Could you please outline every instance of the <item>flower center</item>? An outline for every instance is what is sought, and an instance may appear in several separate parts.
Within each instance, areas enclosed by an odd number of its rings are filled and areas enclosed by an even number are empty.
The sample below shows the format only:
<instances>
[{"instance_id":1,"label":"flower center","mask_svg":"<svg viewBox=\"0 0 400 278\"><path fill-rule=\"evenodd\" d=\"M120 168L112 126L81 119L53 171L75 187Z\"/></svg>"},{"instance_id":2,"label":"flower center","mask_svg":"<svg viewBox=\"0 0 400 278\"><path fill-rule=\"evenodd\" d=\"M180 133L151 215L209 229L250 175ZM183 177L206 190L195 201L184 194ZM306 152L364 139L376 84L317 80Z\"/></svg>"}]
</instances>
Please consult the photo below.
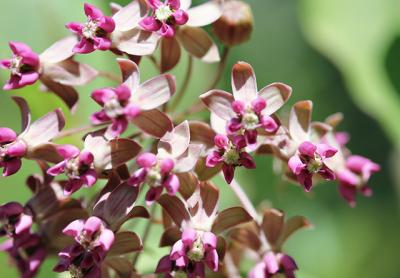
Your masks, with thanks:
<instances>
[{"instance_id":1,"label":"flower center","mask_svg":"<svg viewBox=\"0 0 400 278\"><path fill-rule=\"evenodd\" d=\"M110 99L104 104L104 109L107 116L111 118L115 118L119 116L124 114L124 109L117 98L114 97Z\"/></svg>"},{"instance_id":2,"label":"flower center","mask_svg":"<svg viewBox=\"0 0 400 278\"><path fill-rule=\"evenodd\" d=\"M243 124L245 129L255 129L259 123L259 119L257 115L252 111L248 111L243 115L242 122Z\"/></svg>"},{"instance_id":3,"label":"flower center","mask_svg":"<svg viewBox=\"0 0 400 278\"><path fill-rule=\"evenodd\" d=\"M98 25L97 21L89 19L84 25L84 26L82 30L82 34L85 38L90 39L94 39L92 38L96 37L96 33L98 29Z\"/></svg>"},{"instance_id":4,"label":"flower center","mask_svg":"<svg viewBox=\"0 0 400 278\"><path fill-rule=\"evenodd\" d=\"M323 163L321 157L320 157L316 155L316 156L307 163L307 170L312 173L316 173L320 171L323 165Z\"/></svg>"},{"instance_id":5,"label":"flower center","mask_svg":"<svg viewBox=\"0 0 400 278\"><path fill-rule=\"evenodd\" d=\"M169 19L172 16L173 12L169 6L170 5L161 5L155 12L155 16L157 20L161 21L165 21Z\"/></svg>"},{"instance_id":6,"label":"flower center","mask_svg":"<svg viewBox=\"0 0 400 278\"><path fill-rule=\"evenodd\" d=\"M148 172L146 178L146 183L150 186L156 186L160 184L162 179L162 175L161 174L158 167L152 167Z\"/></svg>"},{"instance_id":7,"label":"flower center","mask_svg":"<svg viewBox=\"0 0 400 278\"><path fill-rule=\"evenodd\" d=\"M67 161L66 166L65 172L68 177L73 177L71 178L78 177L80 174L80 167L79 158L77 157L75 158L73 158Z\"/></svg>"},{"instance_id":8,"label":"flower center","mask_svg":"<svg viewBox=\"0 0 400 278\"><path fill-rule=\"evenodd\" d=\"M23 66L22 61L23 58L21 56L17 56L15 54L11 61L10 67L9 68L11 72L12 75L16 75L20 76L21 75L20 70L22 66Z\"/></svg>"},{"instance_id":9,"label":"flower center","mask_svg":"<svg viewBox=\"0 0 400 278\"><path fill-rule=\"evenodd\" d=\"M199 236L193 244L192 247L189 251L187 255L190 260L197 262L201 261L204 257L204 246L200 237Z\"/></svg>"},{"instance_id":10,"label":"flower center","mask_svg":"<svg viewBox=\"0 0 400 278\"><path fill-rule=\"evenodd\" d=\"M173 276L175 278L187 278L187 274L183 271L179 270L180 271L176 271Z\"/></svg>"},{"instance_id":11,"label":"flower center","mask_svg":"<svg viewBox=\"0 0 400 278\"><path fill-rule=\"evenodd\" d=\"M238 161L240 157L240 155L238 151L235 147L230 144L230 145L226 151L225 152L223 156L224 160L226 164L237 164Z\"/></svg>"},{"instance_id":12,"label":"flower center","mask_svg":"<svg viewBox=\"0 0 400 278\"><path fill-rule=\"evenodd\" d=\"M82 278L84 276L81 269L78 267L74 265L70 265L68 270L69 270L71 277L72 278Z\"/></svg>"}]
</instances>

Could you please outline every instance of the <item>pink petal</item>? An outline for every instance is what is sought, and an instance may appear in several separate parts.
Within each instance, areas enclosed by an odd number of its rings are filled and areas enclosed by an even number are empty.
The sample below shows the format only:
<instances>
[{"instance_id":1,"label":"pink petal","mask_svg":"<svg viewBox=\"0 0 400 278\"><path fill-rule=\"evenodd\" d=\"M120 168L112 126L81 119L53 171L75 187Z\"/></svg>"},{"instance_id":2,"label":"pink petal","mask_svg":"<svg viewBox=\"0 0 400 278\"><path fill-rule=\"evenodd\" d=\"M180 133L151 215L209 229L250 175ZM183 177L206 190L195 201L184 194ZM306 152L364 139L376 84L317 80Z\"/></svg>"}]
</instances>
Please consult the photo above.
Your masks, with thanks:
<instances>
[{"instance_id":1,"label":"pink petal","mask_svg":"<svg viewBox=\"0 0 400 278\"><path fill-rule=\"evenodd\" d=\"M56 147L58 154L64 158L65 159L67 159L75 157L79 155L80 153L80 149L72 145L61 145Z\"/></svg>"},{"instance_id":2,"label":"pink petal","mask_svg":"<svg viewBox=\"0 0 400 278\"><path fill-rule=\"evenodd\" d=\"M347 185L345 186L355 187L360 183L360 179L356 174L351 171L347 169L343 169L338 172L337 175L340 182L342 184Z\"/></svg>"},{"instance_id":3,"label":"pink petal","mask_svg":"<svg viewBox=\"0 0 400 278\"><path fill-rule=\"evenodd\" d=\"M246 104L242 101L238 100L236 100L232 102L232 109L235 113L239 114L243 114L244 113L246 108Z\"/></svg>"},{"instance_id":4,"label":"pink petal","mask_svg":"<svg viewBox=\"0 0 400 278\"><path fill-rule=\"evenodd\" d=\"M87 171L82 177L85 181L85 184L89 187L93 186L96 183L97 179L97 174L95 170L91 169Z\"/></svg>"},{"instance_id":5,"label":"pink petal","mask_svg":"<svg viewBox=\"0 0 400 278\"><path fill-rule=\"evenodd\" d=\"M234 175L235 167L231 165L224 164L222 168L222 169L224 176L225 179L228 184L230 184L232 181L234 177Z\"/></svg>"},{"instance_id":6,"label":"pink petal","mask_svg":"<svg viewBox=\"0 0 400 278\"><path fill-rule=\"evenodd\" d=\"M269 252L264 256L263 260L264 262L268 273L273 274L277 273L279 271L279 267L277 259L273 252Z\"/></svg>"},{"instance_id":7,"label":"pink petal","mask_svg":"<svg viewBox=\"0 0 400 278\"><path fill-rule=\"evenodd\" d=\"M101 20L104 15L103 14L101 10L94 6L90 4L86 3L84 5L84 11L86 15L87 16L92 19L97 20Z\"/></svg>"},{"instance_id":8,"label":"pink petal","mask_svg":"<svg viewBox=\"0 0 400 278\"><path fill-rule=\"evenodd\" d=\"M112 44L112 42L109 38L97 37L93 39L94 44L94 48L100 50L104 51L109 50Z\"/></svg>"},{"instance_id":9,"label":"pink petal","mask_svg":"<svg viewBox=\"0 0 400 278\"><path fill-rule=\"evenodd\" d=\"M173 14L172 16L174 17L176 24L181 25L182 25L186 24L189 18L188 19L188 15L185 11L181 10L176 10Z\"/></svg>"},{"instance_id":10,"label":"pink petal","mask_svg":"<svg viewBox=\"0 0 400 278\"><path fill-rule=\"evenodd\" d=\"M28 215L23 214L18 222L15 227L15 232L17 235L20 234L25 231L29 230L29 229L32 225L32 217Z\"/></svg>"},{"instance_id":11,"label":"pink petal","mask_svg":"<svg viewBox=\"0 0 400 278\"><path fill-rule=\"evenodd\" d=\"M146 1L152 9L156 9L162 5L162 4L163 3L158 0L148 0Z\"/></svg>"},{"instance_id":12,"label":"pink petal","mask_svg":"<svg viewBox=\"0 0 400 278\"><path fill-rule=\"evenodd\" d=\"M205 262L210 269L215 272L218 271L218 264L219 260L217 251L214 249L206 253Z\"/></svg>"},{"instance_id":13,"label":"pink petal","mask_svg":"<svg viewBox=\"0 0 400 278\"><path fill-rule=\"evenodd\" d=\"M89 165L94 162L94 157L92 153L89 151L85 150L81 152L79 156L79 162L83 164Z\"/></svg>"},{"instance_id":14,"label":"pink petal","mask_svg":"<svg viewBox=\"0 0 400 278\"><path fill-rule=\"evenodd\" d=\"M123 84L119 86L115 89L115 93L117 96L119 101L127 101L129 100L131 96L131 92L128 86L127 86Z\"/></svg>"},{"instance_id":15,"label":"pink petal","mask_svg":"<svg viewBox=\"0 0 400 278\"><path fill-rule=\"evenodd\" d=\"M163 23L160 29L160 35L167 38L172 38L175 34L175 29L171 26L165 23Z\"/></svg>"},{"instance_id":16,"label":"pink petal","mask_svg":"<svg viewBox=\"0 0 400 278\"><path fill-rule=\"evenodd\" d=\"M275 119L269 116L265 116L263 115L260 120L261 125L264 129L266 132L273 133L277 131L279 127L279 126L275 120Z\"/></svg>"},{"instance_id":17,"label":"pink petal","mask_svg":"<svg viewBox=\"0 0 400 278\"><path fill-rule=\"evenodd\" d=\"M48 175L55 176L59 175L65 171L66 163L66 161L63 161L59 163L48 169L47 172Z\"/></svg>"},{"instance_id":18,"label":"pink petal","mask_svg":"<svg viewBox=\"0 0 400 278\"><path fill-rule=\"evenodd\" d=\"M308 157L314 158L315 153L317 149L317 147L315 145L308 141L306 141L301 144L298 149L300 153L300 154L304 155Z\"/></svg>"},{"instance_id":19,"label":"pink petal","mask_svg":"<svg viewBox=\"0 0 400 278\"><path fill-rule=\"evenodd\" d=\"M258 263L251 271L249 274L248 278L267 278L265 274L265 265L262 263Z\"/></svg>"},{"instance_id":20,"label":"pink petal","mask_svg":"<svg viewBox=\"0 0 400 278\"><path fill-rule=\"evenodd\" d=\"M239 62L234 65L232 72L232 85L233 93L235 100L239 100L247 104L251 104L252 101L257 98L257 89L256 78L253 70L250 64L243 62Z\"/></svg>"},{"instance_id":21,"label":"pink petal","mask_svg":"<svg viewBox=\"0 0 400 278\"><path fill-rule=\"evenodd\" d=\"M165 3L165 5L169 5L173 10L178 10L180 7L180 0L166 0Z\"/></svg>"},{"instance_id":22,"label":"pink petal","mask_svg":"<svg viewBox=\"0 0 400 278\"><path fill-rule=\"evenodd\" d=\"M178 179L177 175L173 174L174 175L170 175L167 180L163 183L163 185L166 189L168 194L172 196L176 194L178 192L180 185L179 179Z\"/></svg>"},{"instance_id":23,"label":"pink petal","mask_svg":"<svg viewBox=\"0 0 400 278\"><path fill-rule=\"evenodd\" d=\"M214 143L217 147L221 149L225 149L228 146L229 140L227 136L219 134L217 134L214 138Z\"/></svg>"},{"instance_id":24,"label":"pink petal","mask_svg":"<svg viewBox=\"0 0 400 278\"><path fill-rule=\"evenodd\" d=\"M254 112L259 113L260 113L266 108L267 104L265 100L261 97L259 97L251 101L251 106Z\"/></svg>"},{"instance_id":25,"label":"pink petal","mask_svg":"<svg viewBox=\"0 0 400 278\"><path fill-rule=\"evenodd\" d=\"M212 90L204 94L200 95L200 98L205 105L207 106L210 111L214 113L221 118L225 120L229 120L232 118L236 117L236 115L232 109L232 104L234 100L233 96L231 94L221 90Z\"/></svg>"},{"instance_id":26,"label":"pink petal","mask_svg":"<svg viewBox=\"0 0 400 278\"><path fill-rule=\"evenodd\" d=\"M114 234L111 230L107 229L104 229L101 233L99 238L98 241L102 244L103 248L104 251L108 251L111 247L113 243L115 238Z\"/></svg>"},{"instance_id":27,"label":"pink petal","mask_svg":"<svg viewBox=\"0 0 400 278\"><path fill-rule=\"evenodd\" d=\"M13 142L16 139L17 135L12 129L4 127L3 127L1 128L0 129L0 144L9 143Z\"/></svg>"},{"instance_id":28,"label":"pink petal","mask_svg":"<svg viewBox=\"0 0 400 278\"><path fill-rule=\"evenodd\" d=\"M92 52L95 50L94 45L93 43L85 38L81 38L81 40L74 46L73 51L75 53L83 54L87 54Z\"/></svg>"},{"instance_id":29,"label":"pink petal","mask_svg":"<svg viewBox=\"0 0 400 278\"><path fill-rule=\"evenodd\" d=\"M306 167L307 166L303 163L298 155L295 155L291 157L288 162L288 165L290 169L295 175L299 175Z\"/></svg>"},{"instance_id":30,"label":"pink petal","mask_svg":"<svg viewBox=\"0 0 400 278\"><path fill-rule=\"evenodd\" d=\"M214 151L208 155L206 159L206 167L212 168L216 166L221 162L223 161L223 159L220 154L216 151Z\"/></svg>"},{"instance_id":31,"label":"pink petal","mask_svg":"<svg viewBox=\"0 0 400 278\"><path fill-rule=\"evenodd\" d=\"M145 168L149 168L155 165L157 161L157 156L152 153L144 153L140 155L139 155L137 159L136 160L137 165L140 167Z\"/></svg>"},{"instance_id":32,"label":"pink petal","mask_svg":"<svg viewBox=\"0 0 400 278\"><path fill-rule=\"evenodd\" d=\"M63 234L74 237L76 237L80 234L83 229L84 225L84 221L82 220L75 220L69 224L62 230Z\"/></svg>"},{"instance_id":33,"label":"pink petal","mask_svg":"<svg viewBox=\"0 0 400 278\"><path fill-rule=\"evenodd\" d=\"M185 245L182 240L178 240L172 247L172 249L170 254L170 258L173 260L177 260L177 259L185 254Z\"/></svg>"},{"instance_id":34,"label":"pink petal","mask_svg":"<svg viewBox=\"0 0 400 278\"><path fill-rule=\"evenodd\" d=\"M206 248L211 248L215 249L217 246L217 238L213 233L209 232L204 232L203 236L202 237L202 242L208 247Z\"/></svg>"},{"instance_id":35,"label":"pink petal","mask_svg":"<svg viewBox=\"0 0 400 278\"><path fill-rule=\"evenodd\" d=\"M166 158L161 161L160 166L161 173L166 174L172 171L174 167L174 162L173 160L169 158Z\"/></svg>"},{"instance_id":36,"label":"pink petal","mask_svg":"<svg viewBox=\"0 0 400 278\"><path fill-rule=\"evenodd\" d=\"M106 102L113 97L116 96L116 92L111 88L101 88L103 89L98 89L92 92L91 97L94 100L100 105L103 106L105 103Z\"/></svg>"},{"instance_id":37,"label":"pink petal","mask_svg":"<svg viewBox=\"0 0 400 278\"><path fill-rule=\"evenodd\" d=\"M142 168L134 172L130 179L128 180L128 184L133 186L137 186L144 182L145 179L147 174L147 170L144 168Z\"/></svg>"},{"instance_id":38,"label":"pink petal","mask_svg":"<svg viewBox=\"0 0 400 278\"><path fill-rule=\"evenodd\" d=\"M181 240L182 238L182 243L186 246L192 246L197 237L197 231L191 228L185 228L182 233Z\"/></svg>"},{"instance_id":39,"label":"pink petal","mask_svg":"<svg viewBox=\"0 0 400 278\"><path fill-rule=\"evenodd\" d=\"M4 60L0 60L0 67L4 69L9 69L11 65L11 59L2 59Z\"/></svg>"},{"instance_id":40,"label":"pink petal","mask_svg":"<svg viewBox=\"0 0 400 278\"><path fill-rule=\"evenodd\" d=\"M8 162L3 162L4 164L3 177L10 176L16 173L21 168L22 164L21 159L15 158L13 159L6 161Z\"/></svg>"},{"instance_id":41,"label":"pink petal","mask_svg":"<svg viewBox=\"0 0 400 278\"><path fill-rule=\"evenodd\" d=\"M88 218L85 223L83 228L83 232L87 235L90 236L99 231L100 231L102 224L102 220L97 217L93 216L89 218Z\"/></svg>"},{"instance_id":42,"label":"pink petal","mask_svg":"<svg viewBox=\"0 0 400 278\"><path fill-rule=\"evenodd\" d=\"M335 148L327 144L317 144L317 151L320 156L324 158L329 158L335 155L336 154L338 150Z\"/></svg>"},{"instance_id":43,"label":"pink petal","mask_svg":"<svg viewBox=\"0 0 400 278\"><path fill-rule=\"evenodd\" d=\"M132 120L138 116L140 115L141 111L140 107L135 104L131 103L124 108L124 113L128 120Z\"/></svg>"},{"instance_id":44,"label":"pink petal","mask_svg":"<svg viewBox=\"0 0 400 278\"><path fill-rule=\"evenodd\" d=\"M161 22L157 21L153 16L148 16L150 17L146 17L139 22L139 24L143 29L147 31L152 32L158 31L161 27L162 26Z\"/></svg>"},{"instance_id":45,"label":"pink petal","mask_svg":"<svg viewBox=\"0 0 400 278\"><path fill-rule=\"evenodd\" d=\"M84 25L80 23L74 22L70 22L72 23L69 23L65 25L67 29L68 29L73 32L77 34L82 34L82 30L84 27Z\"/></svg>"},{"instance_id":46,"label":"pink petal","mask_svg":"<svg viewBox=\"0 0 400 278\"><path fill-rule=\"evenodd\" d=\"M102 17L102 18L98 24L98 26L106 32L108 33L112 33L115 29L115 24L114 20L110 17L104 16L106 17Z\"/></svg>"},{"instance_id":47,"label":"pink petal","mask_svg":"<svg viewBox=\"0 0 400 278\"><path fill-rule=\"evenodd\" d=\"M94 124L96 125L101 124L112 120L107 116L107 115L104 110L101 110L101 111L93 113L90 117L90 121Z\"/></svg>"},{"instance_id":48,"label":"pink petal","mask_svg":"<svg viewBox=\"0 0 400 278\"><path fill-rule=\"evenodd\" d=\"M118 137L120 135L126 130L128 126L128 122L127 119L123 118L120 118L113 120L112 124L108 127L107 132L108 135L112 138Z\"/></svg>"}]
</instances>

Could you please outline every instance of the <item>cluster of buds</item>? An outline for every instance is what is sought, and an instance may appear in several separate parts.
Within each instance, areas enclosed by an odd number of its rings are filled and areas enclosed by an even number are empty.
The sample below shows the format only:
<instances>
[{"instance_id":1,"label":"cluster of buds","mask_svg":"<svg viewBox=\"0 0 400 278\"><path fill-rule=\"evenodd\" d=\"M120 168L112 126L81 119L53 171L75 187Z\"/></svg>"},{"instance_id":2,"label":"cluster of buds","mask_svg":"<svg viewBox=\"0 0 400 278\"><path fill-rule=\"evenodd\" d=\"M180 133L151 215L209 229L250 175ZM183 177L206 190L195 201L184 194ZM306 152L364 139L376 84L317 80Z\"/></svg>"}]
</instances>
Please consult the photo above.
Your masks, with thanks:
<instances>
[{"instance_id":1,"label":"cluster of buds","mask_svg":"<svg viewBox=\"0 0 400 278\"><path fill-rule=\"evenodd\" d=\"M257 169L254 156L266 154L282 161L281 174L308 192L321 180L338 180L340 195L353 207L357 191L368 197L373 193L367 184L373 173L380 171L379 165L364 157L352 154L346 146L349 135L335 130L342 117L338 113L321 122L311 122L312 101L302 101L294 103L288 120L278 114L292 95L292 87L277 81L258 90L255 73L251 65L245 62L234 63L231 77L232 93L210 87L208 91L200 95L198 101L180 114L173 110L181 100L190 78L193 58L208 63L219 62L216 84L225 65L229 49L250 39L253 23L250 6L239 0L212 0L191 8L191 0L134 0L124 7L113 3L109 14L90 4L84 4L86 23L69 22L66 26L74 35L60 40L39 55L23 42L9 42L13 58L0 61L0 65L12 74L3 89L8 90L20 89L40 81L43 89L53 92L63 100L69 110L73 113L78 101L76 86L87 84L101 74L90 66L76 61L73 56L106 50L115 55L122 76L101 72L103 77L110 77L118 85L94 90L90 96L101 108L90 115L90 126L63 131L65 122L62 110L58 108L32 122L27 101L20 97L12 97L21 112L22 130L19 134L8 127L0 127L0 163L4 177L16 174L26 159L35 161L42 173L29 176L26 182L33 195L24 205L13 201L0 206L0 235L9 238L0 247L17 267L22 277L35 277L45 259L57 256L59 260L54 270L78 278L117 277L196 277L239 277L240 261L246 254L256 262L248 274L249 278L278 277L294 277L298 267L294 259L283 251L283 244L294 231L311 225L304 217L297 216L285 221L283 212L273 209L257 212L234 177L236 168ZM140 254L145 251L151 225L162 225L163 230L159 247L170 247L149 276L142 274L145 270L135 266ZM223 209L219 207L220 192L211 179L220 172L243 205ZM189 64L186 78L176 95L177 79L168 72L179 63L182 48L189 54ZM160 74L141 83L139 70L142 57L150 57ZM145 233L140 236L133 231L135 227L125 224L137 217L147 219ZM59 143L58 139L86 131L80 146ZM210 123L185 117L206 108L210 109ZM200 27L209 25L226 50L220 58L217 45L207 31ZM83 194L88 187L92 188L90 196ZM138 198L141 191L146 191L144 198ZM162 214L157 213L157 207L162 207ZM74 199L78 190L81 197ZM133 128L134 134L126 135Z\"/></svg>"}]
</instances>

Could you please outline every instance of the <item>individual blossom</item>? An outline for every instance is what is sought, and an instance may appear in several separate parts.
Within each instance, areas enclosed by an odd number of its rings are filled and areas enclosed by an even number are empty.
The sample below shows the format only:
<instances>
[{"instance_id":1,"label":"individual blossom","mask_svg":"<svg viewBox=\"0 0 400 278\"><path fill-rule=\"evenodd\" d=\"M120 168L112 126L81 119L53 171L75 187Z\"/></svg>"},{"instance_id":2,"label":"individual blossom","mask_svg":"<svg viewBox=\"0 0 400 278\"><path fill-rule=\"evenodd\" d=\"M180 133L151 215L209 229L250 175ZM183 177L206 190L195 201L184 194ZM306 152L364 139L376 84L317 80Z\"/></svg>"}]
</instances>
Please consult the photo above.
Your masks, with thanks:
<instances>
[{"instance_id":1,"label":"individual blossom","mask_svg":"<svg viewBox=\"0 0 400 278\"><path fill-rule=\"evenodd\" d=\"M215 149L208 154L206 160L206 166L211 168L218 167L222 165L222 170L226 181L229 185L231 183L234 177L234 172L236 167L242 166L248 169L252 169L256 168L255 162L251 156L246 150L246 146L247 146L245 138L243 135L237 135L230 139L226 136L221 134L215 136L214 141L215 145Z\"/></svg>"},{"instance_id":2,"label":"individual blossom","mask_svg":"<svg viewBox=\"0 0 400 278\"><path fill-rule=\"evenodd\" d=\"M64 117L61 110L57 109L40 118L31 124L31 118L28 106L25 100L19 97L13 97L13 99L19 107L21 111L22 125L22 131L18 136L16 132L9 128L4 127L0 128L0 168L3 168L3 176L9 176L14 174L22 167L22 158L35 159L42 159L46 160L46 156L41 151L42 147L56 136L61 131L64 126Z\"/></svg>"},{"instance_id":3,"label":"individual blossom","mask_svg":"<svg viewBox=\"0 0 400 278\"><path fill-rule=\"evenodd\" d=\"M241 207L233 207L220 212L218 210L219 191L215 186L210 183L201 183L197 185L198 181L191 181L196 184L197 188L190 198L184 202L175 196L163 195L158 201L172 219L176 226L171 226L167 228L162 237L160 245L163 246L172 245L171 251L169 255L161 258L157 267L156 273L164 273L169 277L175 277L180 274L185 274L189 277L206 277L206 268L213 272L218 271L220 263L223 259L225 251L225 240L219 234L240 224L248 222L253 218Z\"/></svg>"},{"instance_id":4,"label":"individual blossom","mask_svg":"<svg viewBox=\"0 0 400 278\"><path fill-rule=\"evenodd\" d=\"M265 278L272 277L277 274L282 273L285 278L294 278L295 276L294 272L298 269L296 264L293 258L283 253L279 253L275 254L274 252L267 252L264 256L261 262L258 263L251 271L248 276L250 278Z\"/></svg>"},{"instance_id":5,"label":"individual blossom","mask_svg":"<svg viewBox=\"0 0 400 278\"><path fill-rule=\"evenodd\" d=\"M75 243L72 245L67 247L58 254L59 258L58 264L54 267L54 271L59 272L69 271L72 277L101 277L101 265L112 245L115 237L113 231L107 228L104 222L98 217L93 216L85 220L76 220L72 222L63 230L63 234L74 238Z\"/></svg>"},{"instance_id":6,"label":"individual blossom","mask_svg":"<svg viewBox=\"0 0 400 278\"><path fill-rule=\"evenodd\" d=\"M130 121L147 133L157 137L161 137L170 129L172 124L167 116L159 110L155 109L168 101L175 91L175 80L173 76L166 74L155 77L140 85L140 76L138 67L134 62L123 59L117 59L121 69L124 83L116 88L105 88L96 90L92 93L92 97L98 104L102 106L102 110L93 114L91 118L92 123L96 124L111 123L106 132L108 137L115 138L124 132L127 128Z\"/></svg>"},{"instance_id":7,"label":"individual blossom","mask_svg":"<svg viewBox=\"0 0 400 278\"><path fill-rule=\"evenodd\" d=\"M291 157L288 162L288 165L290 169L296 177L298 181L304 188L307 192L311 190L312 186L312 180L314 173L319 175L326 180L333 180L336 178L334 173L325 163L325 159L329 158L333 156L337 153L337 149L327 144L318 144L314 145L313 143L306 141L301 144L298 149L298 153Z\"/></svg>"},{"instance_id":8,"label":"individual blossom","mask_svg":"<svg viewBox=\"0 0 400 278\"><path fill-rule=\"evenodd\" d=\"M61 158L61 161L47 170L47 174L53 176L57 176L63 173L68 177L68 181L64 186L64 195L70 195L81 188L82 186L89 187L93 186L96 182L99 175L105 171L119 166L136 156L141 147L134 141L129 139L115 139L107 142L103 137L88 135L85 139L84 148L81 152L77 147L70 145L62 145L54 147Z\"/></svg>"},{"instance_id":9,"label":"individual blossom","mask_svg":"<svg viewBox=\"0 0 400 278\"><path fill-rule=\"evenodd\" d=\"M148 204L150 204L159 198L165 188L168 194L172 196L176 194L180 187L180 182L179 177L180 173L185 173L191 170L195 165L202 150L202 145L190 144L190 136L189 123L186 121L175 127L171 132L166 133L159 141L157 154L149 153L144 153L138 156L136 163L139 168L133 174L128 183L134 186L138 186L144 183L150 187L145 198Z\"/></svg>"},{"instance_id":10,"label":"individual blossom","mask_svg":"<svg viewBox=\"0 0 400 278\"><path fill-rule=\"evenodd\" d=\"M32 50L28 45L20 42L10 42L9 45L14 57L10 59L5 59L0 61L0 67L10 70L10 78L4 86L3 90L12 90L24 87L33 84L37 81L40 80L45 90L52 91L66 103L70 109L74 108L78 100L78 94L72 86L77 86L87 84L96 77L97 71L86 65L74 61L72 57L74 54L69 48L76 43L76 38L72 37L67 37L55 43L39 55Z\"/></svg>"},{"instance_id":11,"label":"individual blossom","mask_svg":"<svg viewBox=\"0 0 400 278\"><path fill-rule=\"evenodd\" d=\"M110 17L104 16L101 10L94 6L87 3L84 3L84 10L86 17L87 15L87 20L84 24L75 22L68 23L66 26L69 30L78 35L80 41L74 46L73 51L76 53L85 54L90 53L96 50L100 50L104 51L110 49L112 43L110 38L110 34L114 31L115 27L115 21Z\"/></svg>"},{"instance_id":12,"label":"individual blossom","mask_svg":"<svg viewBox=\"0 0 400 278\"><path fill-rule=\"evenodd\" d=\"M29 231L32 225L32 217L25 213L24 207L20 204L16 202L10 202L0 206L0 236L8 235L10 237L18 236L22 233Z\"/></svg>"},{"instance_id":13,"label":"individual blossom","mask_svg":"<svg viewBox=\"0 0 400 278\"><path fill-rule=\"evenodd\" d=\"M235 64L232 70L232 83L233 95L227 92L220 90L212 90L200 96L201 99L211 112L211 126L219 133L231 135L244 135L247 144L256 144L258 135L269 134L276 132L278 128L279 124L272 116L280 107L282 107L291 95L291 88L285 84L279 83L274 83L267 86L257 92L257 86L255 74L250 64L242 62Z\"/></svg>"}]
</instances>

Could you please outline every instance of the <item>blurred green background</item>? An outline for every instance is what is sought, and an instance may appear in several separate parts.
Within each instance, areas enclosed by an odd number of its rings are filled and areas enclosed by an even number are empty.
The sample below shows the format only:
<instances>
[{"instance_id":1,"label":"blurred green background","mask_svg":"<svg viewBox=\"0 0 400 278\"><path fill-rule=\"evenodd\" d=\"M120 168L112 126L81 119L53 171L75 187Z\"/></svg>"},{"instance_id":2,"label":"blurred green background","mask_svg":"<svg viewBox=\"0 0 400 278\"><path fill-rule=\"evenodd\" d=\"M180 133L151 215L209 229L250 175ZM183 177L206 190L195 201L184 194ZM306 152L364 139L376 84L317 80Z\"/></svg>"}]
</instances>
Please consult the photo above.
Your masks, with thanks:
<instances>
[{"instance_id":1,"label":"blurred green background","mask_svg":"<svg viewBox=\"0 0 400 278\"><path fill-rule=\"evenodd\" d=\"M371 199L359 198L356 208L352 209L339 197L335 183L329 183L319 186L309 194L304 194L300 188L289 185L273 173L271 157L257 157L258 168L254 171L240 171L239 180L252 199L257 204L267 199L273 206L285 210L289 216L304 215L315 225L315 229L298 233L286 244L286 251L295 258L299 266L298 278L359 277L400 277L400 267L398 261L400 225L399 216L400 176L400 0L297 0L247 0L254 10L255 24L252 40L232 51L224 77L218 86L230 91L230 68L238 59L250 62L256 71L259 88L274 81L286 82L295 89L290 103L309 98L315 103L314 120L320 120L340 110L345 116L345 121L341 128L351 132L350 148L355 153L364 155L381 164L383 170L372 178L370 184L374 190L374 195ZM63 25L70 21L84 21L82 0L0 0L0 58L10 57L7 41L12 40L26 42L39 54L52 43L68 34ZM89 97L90 92L95 88L114 84L100 78L91 84L79 90L81 98L77 113L71 116L62 103L51 94L40 92L37 85L13 92L1 92L0 97L0 125L19 129L19 117L16 107L9 99L12 94L22 95L28 100L35 118L57 107L62 107L69 119L67 128L84 124L87 118L97 107ZM0 204L12 200L23 202L29 198L29 192L24 184L26 176L37 170L35 164L27 162L19 174L6 179L0 179ZM193 102L204 89L204 85L212 78L208 75L215 70L215 65L205 65L195 62L195 77L191 83L180 109ZM97 53L77 58L101 69L118 73L113 56L109 53ZM156 240L152 240L150 252L142 256L140 262L140 268L151 272L157 262L153 257L163 255L155 246ZM217 180L222 190L222 206L234 205L237 201L225 184ZM1 277L17 277L16 271L8 266L6 255L0 254ZM146 58L141 65L142 81L157 73ZM184 56L182 62L174 72L180 85L186 65ZM54 277L50 270L55 260L46 263L39 277ZM107 10L108 0L89 1ZM0 76L2 85L8 76L7 71L2 71ZM154 237L159 236L159 230L153 229ZM76 136L71 143L81 144ZM123 5L129 1L116 0Z\"/></svg>"}]
</instances>

